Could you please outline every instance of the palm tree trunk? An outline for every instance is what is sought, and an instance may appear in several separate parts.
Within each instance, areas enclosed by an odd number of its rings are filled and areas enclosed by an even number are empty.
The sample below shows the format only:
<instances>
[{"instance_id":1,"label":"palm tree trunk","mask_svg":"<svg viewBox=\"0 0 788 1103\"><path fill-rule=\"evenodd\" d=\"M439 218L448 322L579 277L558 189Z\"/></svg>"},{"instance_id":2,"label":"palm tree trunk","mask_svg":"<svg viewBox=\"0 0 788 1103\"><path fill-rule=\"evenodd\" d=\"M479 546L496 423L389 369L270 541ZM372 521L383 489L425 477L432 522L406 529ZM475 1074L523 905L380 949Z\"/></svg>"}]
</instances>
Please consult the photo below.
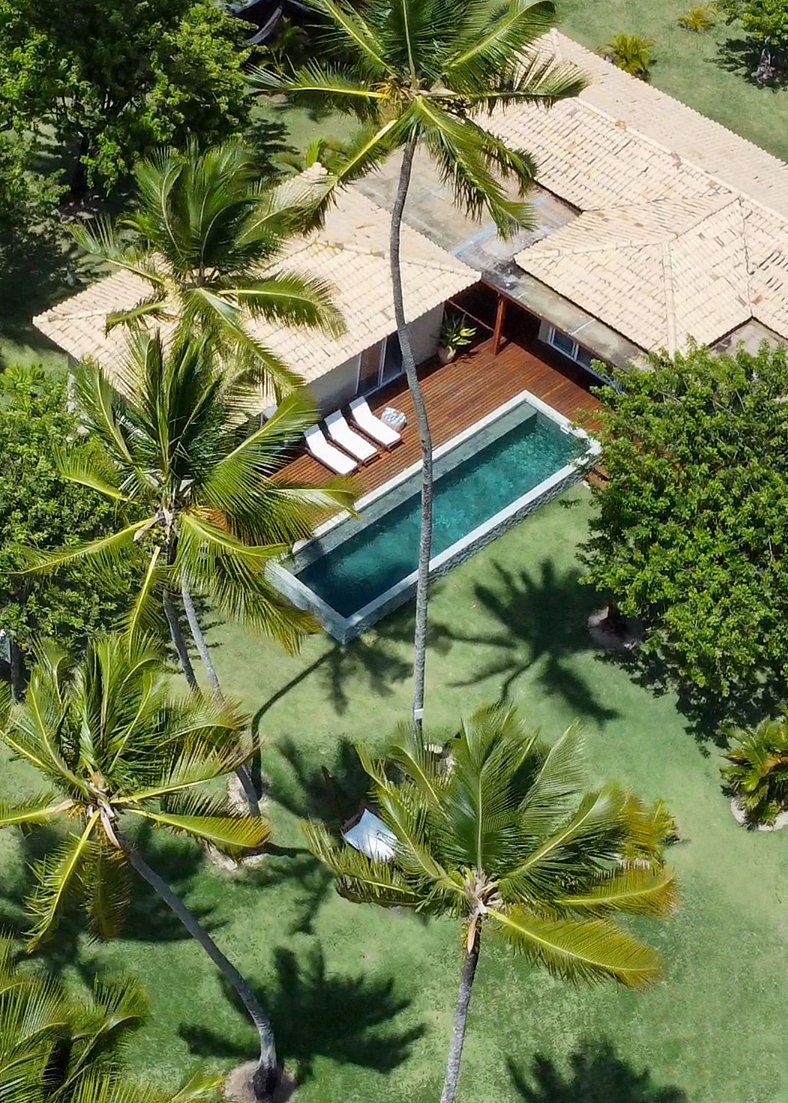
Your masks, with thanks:
<instances>
[{"instance_id":1,"label":"palm tree trunk","mask_svg":"<svg viewBox=\"0 0 788 1103\"><path fill-rule=\"evenodd\" d=\"M271 1100L279 1082L280 1076L272 1027L265 1012L251 988L232 963L228 960L182 900L159 875L152 869L141 855L119 832L114 831L118 842L135 871L146 881L181 921L191 936L198 942L232 987L243 1004L258 1033L260 1048L259 1061L252 1080L253 1097L259 1101Z\"/></svg>"},{"instance_id":2,"label":"palm tree trunk","mask_svg":"<svg viewBox=\"0 0 788 1103\"><path fill-rule=\"evenodd\" d=\"M473 945L466 952L462 973L446 1075L440 1103L454 1103L458 1080L472 988L479 956L481 932L477 926Z\"/></svg>"},{"instance_id":3,"label":"palm tree trunk","mask_svg":"<svg viewBox=\"0 0 788 1103\"><path fill-rule=\"evenodd\" d=\"M192 690L197 689L197 682L194 671L186 646L176 609L175 609L170 592L165 589L162 598L164 610L168 625L171 639L179 658L184 675L189 686Z\"/></svg>"},{"instance_id":4,"label":"palm tree trunk","mask_svg":"<svg viewBox=\"0 0 788 1103\"><path fill-rule=\"evenodd\" d=\"M405 317L400 255L401 229L416 147L416 138L412 137L405 145L396 196L392 211L390 235L390 260L396 324L406 378L413 400L420 440L422 465L421 492L421 519L416 597L414 645L412 716L414 724L420 731L424 711L429 571L432 540L433 463L431 433Z\"/></svg>"},{"instance_id":5,"label":"palm tree trunk","mask_svg":"<svg viewBox=\"0 0 788 1103\"><path fill-rule=\"evenodd\" d=\"M181 593L184 607L191 635L200 656L209 683L213 692L219 701L223 702L224 698L213 662L199 622L192 594L186 578L181 575Z\"/></svg>"},{"instance_id":6,"label":"palm tree trunk","mask_svg":"<svg viewBox=\"0 0 788 1103\"><path fill-rule=\"evenodd\" d=\"M210 684L215 696L223 704L225 700L214 665L200 625L191 591L186 578L181 575L181 590L184 607L192 638L199 653ZM249 809L250 815L260 816L259 797L249 768L245 763L236 767L236 775L243 790Z\"/></svg>"},{"instance_id":7,"label":"palm tree trunk","mask_svg":"<svg viewBox=\"0 0 788 1103\"><path fill-rule=\"evenodd\" d=\"M24 656L22 651L14 637L9 637L9 659L10 677L13 700L17 702L21 701L24 695L25 677L25 665Z\"/></svg>"}]
</instances>

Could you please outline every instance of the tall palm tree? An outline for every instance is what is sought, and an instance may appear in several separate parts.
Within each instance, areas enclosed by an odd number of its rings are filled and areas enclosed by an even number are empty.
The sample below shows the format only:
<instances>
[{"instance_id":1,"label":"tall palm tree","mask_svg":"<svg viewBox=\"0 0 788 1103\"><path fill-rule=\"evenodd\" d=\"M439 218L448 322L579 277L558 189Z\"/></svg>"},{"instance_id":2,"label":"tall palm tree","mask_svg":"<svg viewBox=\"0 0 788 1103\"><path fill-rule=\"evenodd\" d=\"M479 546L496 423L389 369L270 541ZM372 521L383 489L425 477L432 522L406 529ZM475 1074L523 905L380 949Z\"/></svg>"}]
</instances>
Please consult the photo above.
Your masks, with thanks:
<instances>
[{"instance_id":1,"label":"tall palm tree","mask_svg":"<svg viewBox=\"0 0 788 1103\"><path fill-rule=\"evenodd\" d=\"M324 38L315 43L315 59L291 73L259 69L252 74L252 85L266 93L284 94L294 102L352 112L366 124L334 180L337 187L373 170L395 149L403 150L399 180L391 217L390 258L395 318L406 378L413 397L421 445L422 466L421 527L416 596L413 720L421 724L424 704L429 567L431 558L433 465L431 433L405 317L400 256L401 228L416 149L421 145L436 162L443 178L453 185L456 203L475 217L487 211L503 235L532 222L531 210L523 198L534 177L535 168L528 153L510 148L481 125L480 116L507 105L538 103L548 105L579 92L586 83L575 68L556 63L534 49L535 40L550 28L555 19L554 3L501 0L321 0L306 0L329 26ZM506 182L513 182L518 196L511 199Z\"/></svg>"},{"instance_id":2,"label":"tall palm tree","mask_svg":"<svg viewBox=\"0 0 788 1103\"><path fill-rule=\"evenodd\" d=\"M146 1084L130 1081L125 1071L124 1053L126 1040L148 1019L147 1003L141 990L133 981L113 985L96 979L91 996L80 999L68 995L55 978L40 971L18 967L12 942L0 943L0 1102L5 1103L193 1103L215 1099L216 1077L196 1076L176 1092L166 1092Z\"/></svg>"},{"instance_id":3,"label":"tall palm tree","mask_svg":"<svg viewBox=\"0 0 788 1103\"><path fill-rule=\"evenodd\" d=\"M184 152L166 148L138 164L134 174L138 193L137 206L114 225L107 219L99 220L94 228L79 227L73 234L86 252L141 279L151 290L130 309L110 313L107 320L108 329L120 324L138 326L147 319L174 324L181 333L209 334L227 364L263 368L269 384L279 396L299 385L299 378L254 333L249 323L259 319L287 326L317 327L334 334L342 328L341 319L331 302L329 286L281 267L282 250L290 237L313 224L316 195L314 182L307 187L267 188L259 183L260 172L253 153L236 140L203 151L192 141Z\"/></svg>"},{"instance_id":4,"label":"tall palm tree","mask_svg":"<svg viewBox=\"0 0 788 1103\"><path fill-rule=\"evenodd\" d=\"M246 755L240 740L248 719L233 705L203 698L198 694L177 696L162 665L161 652L140 636L113 635L93 642L82 659L76 664L50 645L40 651L24 703L12 705L6 694L0 739L38 772L47 787L39 795L15 804L0 803L0 827L66 824L66 841L35 866L36 886L27 903L33 919L29 945L32 949L54 932L65 907L82 905L97 936L114 937L122 923L129 867L151 886L210 957L237 994L259 1033L260 1054L254 1080L259 1099L270 1097L278 1078L275 1044L269 1020L254 992L179 896L148 863L130 831L142 823L208 843L232 857L263 846L271 831L263 818L237 813L222 793L204 788L236 768Z\"/></svg>"},{"instance_id":5,"label":"tall palm tree","mask_svg":"<svg viewBox=\"0 0 788 1103\"><path fill-rule=\"evenodd\" d=\"M526 729L514 710L497 707L479 710L447 745L448 758L439 756L414 727L395 740L382 761L358 751L371 781L375 807L392 836L392 860L374 860L331 838L323 826L311 822L306 829L309 848L336 875L338 892L352 901L371 902L387 907L410 907L425 915L450 916L461 921L465 951L455 1019L441 1103L454 1103L469 1005L483 931L498 936L535 964L575 981L596 981L608 978L633 988L643 988L659 974L657 955L613 923L609 917L630 914L662 915L670 909L675 897L673 873L663 865L661 852L669 820L661 803L650 809L615 784L588 790L579 731L571 727L550 749Z\"/></svg>"},{"instance_id":6,"label":"tall palm tree","mask_svg":"<svg viewBox=\"0 0 788 1103\"><path fill-rule=\"evenodd\" d=\"M89 362L75 368L72 391L84 424L99 446L64 454L64 477L91 487L119 503L135 517L111 536L49 553L31 551L33 570L53 570L77 558L92 555L105 570L141 544L147 549L147 570L131 618L132 630L149 615L155 595L161 595L169 631L190 686L197 685L171 593L181 594L190 629L214 692L221 696L218 678L196 612L193 590L201 592L221 610L295 650L303 634L313 628L312 618L288 603L270 582L278 559L329 514L352 507L353 493L348 483L337 479L320 488L271 478L281 467L284 452L315 419L314 407L304 395L284 397L273 416L249 434L250 412L259 406L260 367L234 372L224 365L210 335L204 334L166 349L158 333L131 334L125 363L117 366L114 383L103 368ZM258 799L245 766L239 776L252 806Z\"/></svg>"}]
</instances>

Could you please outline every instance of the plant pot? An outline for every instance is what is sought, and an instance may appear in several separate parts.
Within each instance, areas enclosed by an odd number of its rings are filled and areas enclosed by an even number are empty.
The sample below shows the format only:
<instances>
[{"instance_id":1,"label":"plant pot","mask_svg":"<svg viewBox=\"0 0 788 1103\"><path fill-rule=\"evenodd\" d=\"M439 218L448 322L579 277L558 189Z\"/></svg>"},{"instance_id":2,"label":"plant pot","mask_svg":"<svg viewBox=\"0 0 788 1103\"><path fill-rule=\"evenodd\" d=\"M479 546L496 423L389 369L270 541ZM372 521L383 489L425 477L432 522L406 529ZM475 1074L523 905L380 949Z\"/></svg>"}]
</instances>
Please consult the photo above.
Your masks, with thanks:
<instances>
[{"instance_id":1,"label":"plant pot","mask_svg":"<svg viewBox=\"0 0 788 1103\"><path fill-rule=\"evenodd\" d=\"M439 346L437 352L438 358L440 363L445 365L451 362L456 358L457 352L457 348L450 348Z\"/></svg>"},{"instance_id":2,"label":"plant pot","mask_svg":"<svg viewBox=\"0 0 788 1103\"><path fill-rule=\"evenodd\" d=\"M780 830L788 825L788 810L780 813L773 824L759 824L750 820L739 802L738 797L733 797L730 802L731 812L736 822L745 827L763 832L772 832Z\"/></svg>"}]
</instances>

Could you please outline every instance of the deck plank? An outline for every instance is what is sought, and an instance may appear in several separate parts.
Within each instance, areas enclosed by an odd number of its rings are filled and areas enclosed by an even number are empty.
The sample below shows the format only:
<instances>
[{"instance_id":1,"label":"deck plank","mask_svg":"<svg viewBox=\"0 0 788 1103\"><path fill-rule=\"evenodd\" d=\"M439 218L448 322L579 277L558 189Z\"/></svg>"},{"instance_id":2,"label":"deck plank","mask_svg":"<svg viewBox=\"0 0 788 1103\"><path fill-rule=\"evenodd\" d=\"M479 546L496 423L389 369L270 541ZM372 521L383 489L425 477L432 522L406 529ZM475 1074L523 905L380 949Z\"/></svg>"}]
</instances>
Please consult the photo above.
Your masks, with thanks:
<instances>
[{"instance_id":1,"label":"deck plank","mask_svg":"<svg viewBox=\"0 0 788 1103\"><path fill-rule=\"evenodd\" d=\"M577 379L583 375L571 367L554 362L513 340L509 340L494 357L492 338L481 342L448 365L440 365L437 359L424 363L419 372L435 448L527 389L566 417L574 420L583 413L591 415L600 408L600 403ZM389 453L382 453L366 467L360 468L354 478L362 495L374 490L420 459L420 449L413 402L403 377L373 395L370 405L377 414L386 406L394 406L407 416L402 443ZM304 452L283 468L280 477L290 483L315 485L325 482L330 472Z\"/></svg>"}]
</instances>

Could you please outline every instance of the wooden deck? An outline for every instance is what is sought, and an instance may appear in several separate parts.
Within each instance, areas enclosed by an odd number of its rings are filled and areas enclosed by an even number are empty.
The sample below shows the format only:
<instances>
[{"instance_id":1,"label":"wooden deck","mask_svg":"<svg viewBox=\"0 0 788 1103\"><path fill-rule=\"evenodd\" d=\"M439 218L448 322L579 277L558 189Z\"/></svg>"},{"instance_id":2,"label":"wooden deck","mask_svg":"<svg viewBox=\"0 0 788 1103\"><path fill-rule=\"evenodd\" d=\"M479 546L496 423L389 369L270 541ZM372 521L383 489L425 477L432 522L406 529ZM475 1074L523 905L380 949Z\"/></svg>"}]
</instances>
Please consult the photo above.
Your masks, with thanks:
<instances>
[{"instance_id":1,"label":"wooden deck","mask_svg":"<svg viewBox=\"0 0 788 1103\"><path fill-rule=\"evenodd\" d=\"M433 436L433 446L437 447L524 390L529 391L568 418L575 419L583 411L593 414L601 405L583 384L582 369L573 370L573 365L555 366L523 345L509 339L504 343L497 356L493 356L493 340L489 339L481 342L448 365L440 365L437 359L421 365L419 372ZM369 403L376 414L389 405L403 412L407 419L402 442L389 453L382 453L354 475L361 496L379 487L420 458L419 441L412 400L403 377L373 395ZM306 453L296 458L282 470L281 479L293 483L314 485L325 481L330 472Z\"/></svg>"}]
</instances>

